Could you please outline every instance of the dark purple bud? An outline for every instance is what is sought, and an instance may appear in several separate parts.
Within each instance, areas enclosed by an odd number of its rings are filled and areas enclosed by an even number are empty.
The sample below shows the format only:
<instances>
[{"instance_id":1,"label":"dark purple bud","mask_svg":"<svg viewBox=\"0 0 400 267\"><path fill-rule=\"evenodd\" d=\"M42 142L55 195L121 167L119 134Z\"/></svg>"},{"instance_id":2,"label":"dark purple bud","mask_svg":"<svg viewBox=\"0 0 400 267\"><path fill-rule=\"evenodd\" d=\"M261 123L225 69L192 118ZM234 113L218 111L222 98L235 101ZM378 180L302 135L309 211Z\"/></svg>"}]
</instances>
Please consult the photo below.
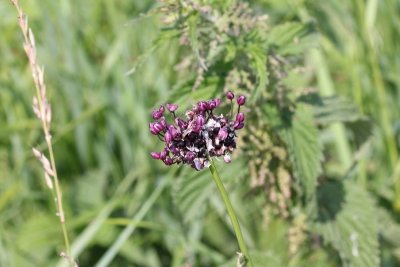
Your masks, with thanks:
<instances>
[{"instance_id":1,"label":"dark purple bud","mask_svg":"<svg viewBox=\"0 0 400 267\"><path fill-rule=\"evenodd\" d=\"M167 156L167 152L164 148L164 150L160 152L160 158L161 160L165 160L165 159Z\"/></svg>"},{"instance_id":2,"label":"dark purple bud","mask_svg":"<svg viewBox=\"0 0 400 267\"><path fill-rule=\"evenodd\" d=\"M166 160L162 161L168 166L173 164L173 162L172 158L168 157L164 159Z\"/></svg>"},{"instance_id":3,"label":"dark purple bud","mask_svg":"<svg viewBox=\"0 0 400 267\"><path fill-rule=\"evenodd\" d=\"M158 159L156 160L160 159L161 155L161 153L157 152L151 152L150 154L153 159Z\"/></svg>"},{"instance_id":4,"label":"dark purple bud","mask_svg":"<svg viewBox=\"0 0 400 267\"><path fill-rule=\"evenodd\" d=\"M232 91L228 91L226 94L226 97L230 100L232 100L234 97L234 95Z\"/></svg>"},{"instance_id":5,"label":"dark purple bud","mask_svg":"<svg viewBox=\"0 0 400 267\"><path fill-rule=\"evenodd\" d=\"M179 118L177 118L176 117L175 122L179 127L181 129L186 129L188 125L187 122L186 123L183 119Z\"/></svg>"},{"instance_id":6,"label":"dark purple bud","mask_svg":"<svg viewBox=\"0 0 400 267\"><path fill-rule=\"evenodd\" d=\"M154 110L152 113L152 115L153 119L157 120L161 118L163 115L163 113L158 110Z\"/></svg>"},{"instance_id":7,"label":"dark purple bud","mask_svg":"<svg viewBox=\"0 0 400 267\"><path fill-rule=\"evenodd\" d=\"M170 112L174 112L178 109L178 105L174 104L172 104L168 103L167 105L166 103L167 108Z\"/></svg>"},{"instance_id":8,"label":"dark purple bud","mask_svg":"<svg viewBox=\"0 0 400 267\"><path fill-rule=\"evenodd\" d=\"M240 122L244 122L244 120L245 118L243 113L238 113L236 116L236 121Z\"/></svg>"},{"instance_id":9,"label":"dark purple bud","mask_svg":"<svg viewBox=\"0 0 400 267\"><path fill-rule=\"evenodd\" d=\"M167 124L164 118L163 118L158 122L162 125L163 129L165 129L167 128Z\"/></svg>"},{"instance_id":10,"label":"dark purple bud","mask_svg":"<svg viewBox=\"0 0 400 267\"><path fill-rule=\"evenodd\" d=\"M221 99L219 98L217 98L214 100L216 104L216 107L220 106L221 102Z\"/></svg>"},{"instance_id":11,"label":"dark purple bud","mask_svg":"<svg viewBox=\"0 0 400 267\"><path fill-rule=\"evenodd\" d=\"M200 115L198 116L197 116L195 125L193 131L195 132L199 132L204 124L205 124L205 120L204 116Z\"/></svg>"},{"instance_id":12,"label":"dark purple bud","mask_svg":"<svg viewBox=\"0 0 400 267\"><path fill-rule=\"evenodd\" d=\"M237 100L237 104L240 106L244 105L246 101L246 97L242 95L238 97Z\"/></svg>"},{"instance_id":13,"label":"dark purple bud","mask_svg":"<svg viewBox=\"0 0 400 267\"><path fill-rule=\"evenodd\" d=\"M169 125L168 127L168 131L171 135L173 140L174 139L177 137L178 133L177 129L172 125Z\"/></svg>"},{"instance_id":14,"label":"dark purple bud","mask_svg":"<svg viewBox=\"0 0 400 267\"><path fill-rule=\"evenodd\" d=\"M159 113L160 112L163 114L165 110L164 106L162 104L159 109Z\"/></svg>"},{"instance_id":15,"label":"dark purple bud","mask_svg":"<svg viewBox=\"0 0 400 267\"><path fill-rule=\"evenodd\" d=\"M164 139L167 144L169 144L172 140L173 139L172 136L168 130L165 134Z\"/></svg>"},{"instance_id":16,"label":"dark purple bud","mask_svg":"<svg viewBox=\"0 0 400 267\"><path fill-rule=\"evenodd\" d=\"M194 160L195 156L196 156L194 152L190 151L188 151L185 156L185 160L190 162Z\"/></svg>"},{"instance_id":17,"label":"dark purple bud","mask_svg":"<svg viewBox=\"0 0 400 267\"><path fill-rule=\"evenodd\" d=\"M206 111L208 109L208 105L207 102L203 101L202 101L198 103L198 107L199 111Z\"/></svg>"},{"instance_id":18,"label":"dark purple bud","mask_svg":"<svg viewBox=\"0 0 400 267\"><path fill-rule=\"evenodd\" d=\"M156 130L154 126L156 124L153 122L149 124L149 128L151 133L154 135L158 135L159 132Z\"/></svg>"},{"instance_id":19,"label":"dark purple bud","mask_svg":"<svg viewBox=\"0 0 400 267\"><path fill-rule=\"evenodd\" d=\"M212 100L208 101L208 109L211 110L215 109L216 108L216 104L215 100Z\"/></svg>"},{"instance_id":20,"label":"dark purple bud","mask_svg":"<svg viewBox=\"0 0 400 267\"><path fill-rule=\"evenodd\" d=\"M228 135L228 131L226 127L223 127L222 129L221 127L218 133L218 139L222 141L226 139Z\"/></svg>"},{"instance_id":21,"label":"dark purple bud","mask_svg":"<svg viewBox=\"0 0 400 267\"><path fill-rule=\"evenodd\" d=\"M238 130L243 128L244 126L244 122L235 121L234 125L233 126L235 130Z\"/></svg>"}]
</instances>

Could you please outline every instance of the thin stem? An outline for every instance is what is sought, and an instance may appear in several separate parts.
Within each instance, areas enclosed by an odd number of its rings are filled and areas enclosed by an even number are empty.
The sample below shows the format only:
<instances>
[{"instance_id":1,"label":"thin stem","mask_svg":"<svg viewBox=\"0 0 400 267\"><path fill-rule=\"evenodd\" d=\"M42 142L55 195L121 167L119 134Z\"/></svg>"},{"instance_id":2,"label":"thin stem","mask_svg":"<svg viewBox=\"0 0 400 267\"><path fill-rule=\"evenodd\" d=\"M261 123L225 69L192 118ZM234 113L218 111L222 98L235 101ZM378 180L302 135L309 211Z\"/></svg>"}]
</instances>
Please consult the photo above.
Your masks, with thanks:
<instances>
[{"instance_id":1,"label":"thin stem","mask_svg":"<svg viewBox=\"0 0 400 267\"><path fill-rule=\"evenodd\" d=\"M211 164L210 169L211 172L215 183L223 200L225 205L232 224L239 246L240 249L246 259L247 266L250 267L254 267L253 263L251 259L246 245L242 234L239 222L236 216L233 208L225 188L220 177L212 159L209 156L208 158Z\"/></svg>"},{"instance_id":2,"label":"thin stem","mask_svg":"<svg viewBox=\"0 0 400 267\"><path fill-rule=\"evenodd\" d=\"M36 98L38 103L38 107L40 111L40 119L49 153L52 174L55 186L55 193L52 187L50 188L53 198L55 198L57 214L60 220L66 249L66 255L63 253L60 254L68 260L71 267L77 266L74 261L70 253L70 247L65 219L62 202L62 194L58 178L51 139L50 128L51 112L50 110L46 111L45 105L47 105L46 88L44 81L44 72L37 66L36 50L33 33L29 27L24 14L19 4L18 0L10 0L16 9L18 14L19 25L23 34L24 42L24 49L29 60L36 91ZM50 115L49 119L46 115ZM46 113L50 111L50 114Z\"/></svg>"}]
</instances>

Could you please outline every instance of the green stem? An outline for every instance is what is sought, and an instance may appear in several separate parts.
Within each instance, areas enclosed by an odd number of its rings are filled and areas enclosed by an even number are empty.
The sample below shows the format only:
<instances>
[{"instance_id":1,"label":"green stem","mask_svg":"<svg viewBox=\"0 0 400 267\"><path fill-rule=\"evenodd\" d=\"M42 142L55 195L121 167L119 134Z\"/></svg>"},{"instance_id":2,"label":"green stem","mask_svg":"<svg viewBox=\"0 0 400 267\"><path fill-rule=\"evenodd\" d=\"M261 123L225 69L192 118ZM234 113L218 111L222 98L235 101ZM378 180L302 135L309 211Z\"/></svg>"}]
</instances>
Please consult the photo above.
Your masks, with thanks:
<instances>
[{"instance_id":1,"label":"green stem","mask_svg":"<svg viewBox=\"0 0 400 267\"><path fill-rule=\"evenodd\" d=\"M212 159L209 156L209 160L211 164L210 169L211 172L215 183L223 200L225 205L232 224L239 246L240 249L246 259L246 262L248 267L252 267L254 266L249 254L248 250L243 237L239 223L225 188L220 177Z\"/></svg>"}]
</instances>

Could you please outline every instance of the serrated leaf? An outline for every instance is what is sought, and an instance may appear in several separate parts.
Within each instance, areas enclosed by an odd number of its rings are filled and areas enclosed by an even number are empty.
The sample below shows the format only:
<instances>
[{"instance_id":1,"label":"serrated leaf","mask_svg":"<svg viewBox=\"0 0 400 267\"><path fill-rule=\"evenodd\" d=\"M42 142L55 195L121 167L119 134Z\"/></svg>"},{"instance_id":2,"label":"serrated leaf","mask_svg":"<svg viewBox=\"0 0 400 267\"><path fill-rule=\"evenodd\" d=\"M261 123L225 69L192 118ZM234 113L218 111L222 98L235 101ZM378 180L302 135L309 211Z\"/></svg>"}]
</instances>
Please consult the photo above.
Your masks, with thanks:
<instances>
[{"instance_id":1,"label":"serrated leaf","mask_svg":"<svg viewBox=\"0 0 400 267\"><path fill-rule=\"evenodd\" d=\"M318 131L315 125L310 107L305 105L298 105L294 114L285 120L283 127L280 131L280 135L285 142L286 143L293 169L294 176L303 188L304 191L307 198L312 198L314 195L318 176L321 172L321 168L322 152L318 137Z\"/></svg>"},{"instance_id":2,"label":"serrated leaf","mask_svg":"<svg viewBox=\"0 0 400 267\"><path fill-rule=\"evenodd\" d=\"M351 101L343 97L335 96L321 97L315 94L309 94L299 98L298 101L305 102L313 105L313 112L316 124L324 125L335 122L353 122L362 119L366 119L361 114L355 104Z\"/></svg>"},{"instance_id":3,"label":"serrated leaf","mask_svg":"<svg viewBox=\"0 0 400 267\"><path fill-rule=\"evenodd\" d=\"M256 101L259 97L262 91L266 88L268 81L267 59L267 57L266 53L263 48L254 44L254 45L249 46L246 50L246 52L248 56L251 61L251 65L255 72L257 77L257 86L253 92L251 98L252 102Z\"/></svg>"},{"instance_id":4,"label":"serrated leaf","mask_svg":"<svg viewBox=\"0 0 400 267\"><path fill-rule=\"evenodd\" d=\"M338 252L342 260L343 266L354 267L375 267L379 266L379 261L378 234L376 220L376 213L373 202L369 195L360 187L352 181L338 182L340 181L330 181L322 185L318 190L318 207L319 213L316 228L317 232L321 234L325 242L331 244Z\"/></svg>"},{"instance_id":5,"label":"serrated leaf","mask_svg":"<svg viewBox=\"0 0 400 267\"><path fill-rule=\"evenodd\" d=\"M277 50L278 54L283 55L291 55L300 53L309 48L318 44L317 35L313 33L312 25L295 22L290 22L275 26L269 33L267 37L268 42L267 43L268 47L274 46Z\"/></svg>"}]
</instances>

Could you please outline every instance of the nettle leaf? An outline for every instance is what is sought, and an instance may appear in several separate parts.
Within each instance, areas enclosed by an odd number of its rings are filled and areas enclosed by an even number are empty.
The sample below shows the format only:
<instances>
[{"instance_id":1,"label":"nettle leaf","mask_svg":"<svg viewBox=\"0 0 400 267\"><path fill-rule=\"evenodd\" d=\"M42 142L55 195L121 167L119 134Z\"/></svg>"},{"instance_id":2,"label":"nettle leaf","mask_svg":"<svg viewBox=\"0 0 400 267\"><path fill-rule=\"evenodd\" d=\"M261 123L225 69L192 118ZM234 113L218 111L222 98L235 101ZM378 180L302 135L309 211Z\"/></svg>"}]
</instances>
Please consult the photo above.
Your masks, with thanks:
<instances>
[{"instance_id":1,"label":"nettle leaf","mask_svg":"<svg viewBox=\"0 0 400 267\"><path fill-rule=\"evenodd\" d=\"M310 95L305 95L299 98L298 101L305 102L313 105L313 112L316 124L324 125L329 124L335 122L353 122L359 120L365 120L365 117L361 115L357 107L353 102L348 99L339 96L335 96L321 97L316 94L308 94Z\"/></svg>"},{"instance_id":2,"label":"nettle leaf","mask_svg":"<svg viewBox=\"0 0 400 267\"><path fill-rule=\"evenodd\" d=\"M268 83L267 57L266 53L262 47L258 45L254 44L249 46L246 49L247 56L248 56L251 62L251 66L254 70L256 74L257 78L257 86L253 92L252 91L251 100L254 103L259 97L261 93L266 87Z\"/></svg>"},{"instance_id":3,"label":"nettle leaf","mask_svg":"<svg viewBox=\"0 0 400 267\"><path fill-rule=\"evenodd\" d=\"M191 168L187 167L185 171L176 182L173 191L174 201L183 215L186 222L194 218L204 206L209 198L214 194L216 189L211 174L208 169L205 169L197 172ZM244 163L239 159L234 159L230 165L215 160L216 165L222 179L227 182L242 177L245 173L247 169L244 167Z\"/></svg>"},{"instance_id":4,"label":"nettle leaf","mask_svg":"<svg viewBox=\"0 0 400 267\"><path fill-rule=\"evenodd\" d=\"M321 172L322 149L318 137L318 130L314 122L311 108L309 106L300 104L298 105L294 114L290 114L284 121L283 126L279 132L287 147L292 165L294 175L302 187L307 198L309 199L314 197L318 176Z\"/></svg>"},{"instance_id":5,"label":"nettle leaf","mask_svg":"<svg viewBox=\"0 0 400 267\"><path fill-rule=\"evenodd\" d=\"M376 212L373 201L367 192L353 181L329 181L320 186L318 190L318 221L316 225L317 232L321 234L325 242L333 246L338 252L343 263L343 266L354 267L375 267L379 266L379 249L378 234L376 218Z\"/></svg>"},{"instance_id":6,"label":"nettle leaf","mask_svg":"<svg viewBox=\"0 0 400 267\"><path fill-rule=\"evenodd\" d=\"M373 125L371 121L360 113L357 107L351 100L338 96L334 96L322 97L316 94L306 94L297 99L298 102L306 103L312 105L314 120L317 125L325 125L337 122L343 122L352 135L352 138L357 146L358 147L365 143L372 134Z\"/></svg>"},{"instance_id":7,"label":"nettle leaf","mask_svg":"<svg viewBox=\"0 0 400 267\"><path fill-rule=\"evenodd\" d=\"M275 48L278 54L283 55L291 55L298 54L318 44L317 36L314 32L313 28L311 24L306 24L295 22L290 22L275 26L269 33L267 37L267 46Z\"/></svg>"}]
</instances>

